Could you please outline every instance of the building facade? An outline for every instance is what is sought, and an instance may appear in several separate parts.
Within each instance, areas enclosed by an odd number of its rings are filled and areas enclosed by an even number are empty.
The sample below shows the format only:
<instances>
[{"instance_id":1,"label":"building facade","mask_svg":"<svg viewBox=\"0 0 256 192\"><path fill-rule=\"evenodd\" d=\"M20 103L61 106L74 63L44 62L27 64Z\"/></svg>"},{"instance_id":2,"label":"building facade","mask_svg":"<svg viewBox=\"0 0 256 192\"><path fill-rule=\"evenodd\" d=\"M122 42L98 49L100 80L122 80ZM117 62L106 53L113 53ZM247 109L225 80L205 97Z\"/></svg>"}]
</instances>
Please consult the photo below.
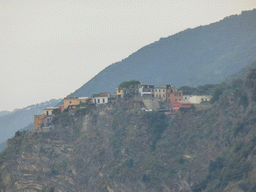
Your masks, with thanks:
<instances>
[{"instance_id":1,"label":"building facade","mask_svg":"<svg viewBox=\"0 0 256 192\"><path fill-rule=\"evenodd\" d=\"M171 104L171 114L175 114L173 113L179 112L177 111L181 108L191 108L191 107L193 104L186 102L180 102L176 101L172 103Z\"/></svg>"},{"instance_id":2,"label":"building facade","mask_svg":"<svg viewBox=\"0 0 256 192\"><path fill-rule=\"evenodd\" d=\"M44 115L34 115L34 130L38 130L42 128L44 125Z\"/></svg>"},{"instance_id":3,"label":"building facade","mask_svg":"<svg viewBox=\"0 0 256 192\"><path fill-rule=\"evenodd\" d=\"M77 97L69 98L71 97L67 97L65 98L64 99L64 109L66 109L70 106L76 106L83 103L87 103L90 98L88 97Z\"/></svg>"},{"instance_id":4,"label":"building facade","mask_svg":"<svg viewBox=\"0 0 256 192\"><path fill-rule=\"evenodd\" d=\"M199 96L193 95L195 96L191 96L189 99L189 102L195 104L200 104L202 102L206 102L211 101L209 100L213 97L209 95L205 95Z\"/></svg>"},{"instance_id":5,"label":"building facade","mask_svg":"<svg viewBox=\"0 0 256 192\"><path fill-rule=\"evenodd\" d=\"M154 90L154 98L158 99L159 101L163 101L163 102L167 100L166 98L167 98L166 92L168 88L169 89L172 87L169 85L164 85L161 87L155 87Z\"/></svg>"},{"instance_id":6,"label":"building facade","mask_svg":"<svg viewBox=\"0 0 256 192\"><path fill-rule=\"evenodd\" d=\"M167 89L167 97L166 101L169 102L174 103L172 102L178 101L182 101L183 99L183 95L182 91L172 92L172 89Z\"/></svg>"},{"instance_id":7,"label":"building facade","mask_svg":"<svg viewBox=\"0 0 256 192\"><path fill-rule=\"evenodd\" d=\"M154 97L154 85L146 84L140 84L139 87L139 92L140 96L146 98L150 98Z\"/></svg>"}]
</instances>

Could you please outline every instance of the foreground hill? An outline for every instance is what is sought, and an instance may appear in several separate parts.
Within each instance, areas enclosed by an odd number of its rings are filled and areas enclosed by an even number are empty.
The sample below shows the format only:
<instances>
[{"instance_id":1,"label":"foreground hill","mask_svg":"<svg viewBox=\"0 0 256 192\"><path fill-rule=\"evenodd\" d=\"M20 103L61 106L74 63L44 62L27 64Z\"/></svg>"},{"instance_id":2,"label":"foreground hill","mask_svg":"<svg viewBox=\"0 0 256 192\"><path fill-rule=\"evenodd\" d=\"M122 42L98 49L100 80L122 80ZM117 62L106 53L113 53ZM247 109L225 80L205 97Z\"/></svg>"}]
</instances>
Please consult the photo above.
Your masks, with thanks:
<instances>
[{"instance_id":1,"label":"foreground hill","mask_svg":"<svg viewBox=\"0 0 256 192\"><path fill-rule=\"evenodd\" d=\"M58 100L52 99L52 100L38 104L29 106L22 109L17 109L14 111L2 116L0 116L0 143L1 143L14 136L15 132L27 126L32 122L34 121L34 115L37 114L41 114L44 110L45 107L58 105L57 104L62 100Z\"/></svg>"},{"instance_id":2,"label":"foreground hill","mask_svg":"<svg viewBox=\"0 0 256 192\"><path fill-rule=\"evenodd\" d=\"M78 110L74 113L65 112L54 118L55 128L48 132L16 132L15 137L8 141L8 148L0 154L0 188L4 191L94 191L118 192L139 191L151 192L155 191L172 192L181 191L185 192L218 191L255 191L256 185L255 177L256 171L256 128L256 69L246 77L244 84L240 84L233 87L222 84L215 89L211 107L207 109L201 109L197 108L180 110L175 116L167 116L159 112L142 112L143 103L139 100L114 101L106 105L94 106L88 106L84 109Z\"/></svg>"},{"instance_id":3,"label":"foreground hill","mask_svg":"<svg viewBox=\"0 0 256 192\"><path fill-rule=\"evenodd\" d=\"M136 79L142 82L154 84L158 86L169 83L178 86L195 86L208 83L215 84L219 83L229 76L238 72L256 60L256 9L249 11L244 11L239 15L234 15L227 17L220 21L206 26L202 26L192 29L188 29L166 38L162 38L158 41L144 47L129 56L129 57L111 65L106 68L79 89L69 96L89 96L95 93L106 91L113 93L116 87L122 82L127 80Z\"/></svg>"}]
</instances>

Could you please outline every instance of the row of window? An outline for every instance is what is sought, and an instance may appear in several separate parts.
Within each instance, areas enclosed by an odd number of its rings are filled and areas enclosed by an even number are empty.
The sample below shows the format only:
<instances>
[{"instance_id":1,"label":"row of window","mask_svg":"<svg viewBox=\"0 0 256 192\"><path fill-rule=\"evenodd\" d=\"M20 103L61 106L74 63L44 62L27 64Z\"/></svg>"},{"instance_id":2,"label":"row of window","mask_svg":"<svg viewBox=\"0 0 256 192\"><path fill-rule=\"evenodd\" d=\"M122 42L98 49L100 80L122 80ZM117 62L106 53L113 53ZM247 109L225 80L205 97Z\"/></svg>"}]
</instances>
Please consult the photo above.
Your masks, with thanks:
<instances>
[{"instance_id":1,"label":"row of window","mask_svg":"<svg viewBox=\"0 0 256 192\"><path fill-rule=\"evenodd\" d=\"M96 99L98 100L94 99L94 103L101 103L100 100L101 99ZM105 103L105 99L102 99L102 103Z\"/></svg>"},{"instance_id":2,"label":"row of window","mask_svg":"<svg viewBox=\"0 0 256 192\"><path fill-rule=\"evenodd\" d=\"M179 104L177 104L177 108L179 108ZM176 105L174 105L174 108L176 108Z\"/></svg>"},{"instance_id":3,"label":"row of window","mask_svg":"<svg viewBox=\"0 0 256 192\"><path fill-rule=\"evenodd\" d=\"M161 89L155 89L155 93L156 92L161 92ZM163 92L165 92L165 89L163 89ZM157 90L158 90L159 91L157 91Z\"/></svg>"}]
</instances>

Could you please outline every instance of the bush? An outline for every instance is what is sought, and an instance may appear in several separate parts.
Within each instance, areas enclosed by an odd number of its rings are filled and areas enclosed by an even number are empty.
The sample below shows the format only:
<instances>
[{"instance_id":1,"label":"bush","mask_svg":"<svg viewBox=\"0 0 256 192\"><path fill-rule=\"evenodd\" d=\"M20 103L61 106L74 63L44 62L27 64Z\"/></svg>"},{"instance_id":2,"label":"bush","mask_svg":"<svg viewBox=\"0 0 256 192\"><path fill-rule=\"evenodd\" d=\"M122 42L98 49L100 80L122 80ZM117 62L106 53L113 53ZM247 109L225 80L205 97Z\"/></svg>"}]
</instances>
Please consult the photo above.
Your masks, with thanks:
<instances>
[{"instance_id":1,"label":"bush","mask_svg":"<svg viewBox=\"0 0 256 192\"><path fill-rule=\"evenodd\" d=\"M129 86L136 85L140 84L140 81L136 80L131 80L129 81L125 81L121 83L118 87L121 88L128 88Z\"/></svg>"},{"instance_id":2,"label":"bush","mask_svg":"<svg viewBox=\"0 0 256 192\"><path fill-rule=\"evenodd\" d=\"M223 93L223 89L220 87L219 87L215 89L212 97L210 101L211 105L212 104L216 101L218 101L220 97Z\"/></svg>"}]
</instances>

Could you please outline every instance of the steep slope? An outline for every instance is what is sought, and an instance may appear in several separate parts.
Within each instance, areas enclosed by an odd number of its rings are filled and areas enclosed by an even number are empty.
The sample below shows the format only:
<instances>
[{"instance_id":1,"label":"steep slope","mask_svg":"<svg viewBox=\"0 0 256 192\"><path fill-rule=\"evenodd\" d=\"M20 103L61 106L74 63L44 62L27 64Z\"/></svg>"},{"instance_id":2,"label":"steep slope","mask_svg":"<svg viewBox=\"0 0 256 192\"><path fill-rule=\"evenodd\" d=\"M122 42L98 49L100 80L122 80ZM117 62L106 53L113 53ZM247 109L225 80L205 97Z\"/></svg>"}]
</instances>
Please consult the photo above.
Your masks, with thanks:
<instances>
[{"instance_id":1,"label":"steep slope","mask_svg":"<svg viewBox=\"0 0 256 192\"><path fill-rule=\"evenodd\" d=\"M142 48L125 59L109 66L102 71L79 89L69 96L89 96L94 93L105 91L113 93L116 87L122 82L126 80L136 79L142 82L151 83L158 86L169 83L179 86L187 85L191 86L195 86L208 83L215 84L221 82L227 77L239 71L256 60L256 9L249 11L244 11L239 15L235 15L225 18L218 22L208 25L186 30L166 38L162 38L158 41L146 46Z\"/></svg>"},{"instance_id":2,"label":"steep slope","mask_svg":"<svg viewBox=\"0 0 256 192\"><path fill-rule=\"evenodd\" d=\"M255 157L256 141L254 135L256 135L255 105L256 97L256 70L246 78L245 87L234 88L230 86L220 85L223 90L219 95L213 94L216 101L209 109L182 109L174 116L167 116L159 112L144 112L140 110L144 106L142 101L134 100L119 101L115 100L108 104L99 106L89 106L74 113L63 113L54 119L55 128L48 132L28 132L16 133L14 138L8 140L8 148L0 154L0 189L8 191L89 191L121 191L125 192L132 191L143 191L147 192L160 191L166 192L187 191L199 192L204 190L209 191L230 191L237 189L241 191L246 188L251 189L256 185L254 177L256 170Z\"/></svg>"},{"instance_id":3,"label":"steep slope","mask_svg":"<svg viewBox=\"0 0 256 192\"><path fill-rule=\"evenodd\" d=\"M58 100L52 99L52 100L38 104L29 106L22 109L18 109L6 115L0 116L0 133L1 131L0 138L0 143L1 143L14 136L15 132L27 126L32 122L34 121L34 115L37 114L41 114L44 110L45 107L58 105L57 104L62 100Z\"/></svg>"}]
</instances>

